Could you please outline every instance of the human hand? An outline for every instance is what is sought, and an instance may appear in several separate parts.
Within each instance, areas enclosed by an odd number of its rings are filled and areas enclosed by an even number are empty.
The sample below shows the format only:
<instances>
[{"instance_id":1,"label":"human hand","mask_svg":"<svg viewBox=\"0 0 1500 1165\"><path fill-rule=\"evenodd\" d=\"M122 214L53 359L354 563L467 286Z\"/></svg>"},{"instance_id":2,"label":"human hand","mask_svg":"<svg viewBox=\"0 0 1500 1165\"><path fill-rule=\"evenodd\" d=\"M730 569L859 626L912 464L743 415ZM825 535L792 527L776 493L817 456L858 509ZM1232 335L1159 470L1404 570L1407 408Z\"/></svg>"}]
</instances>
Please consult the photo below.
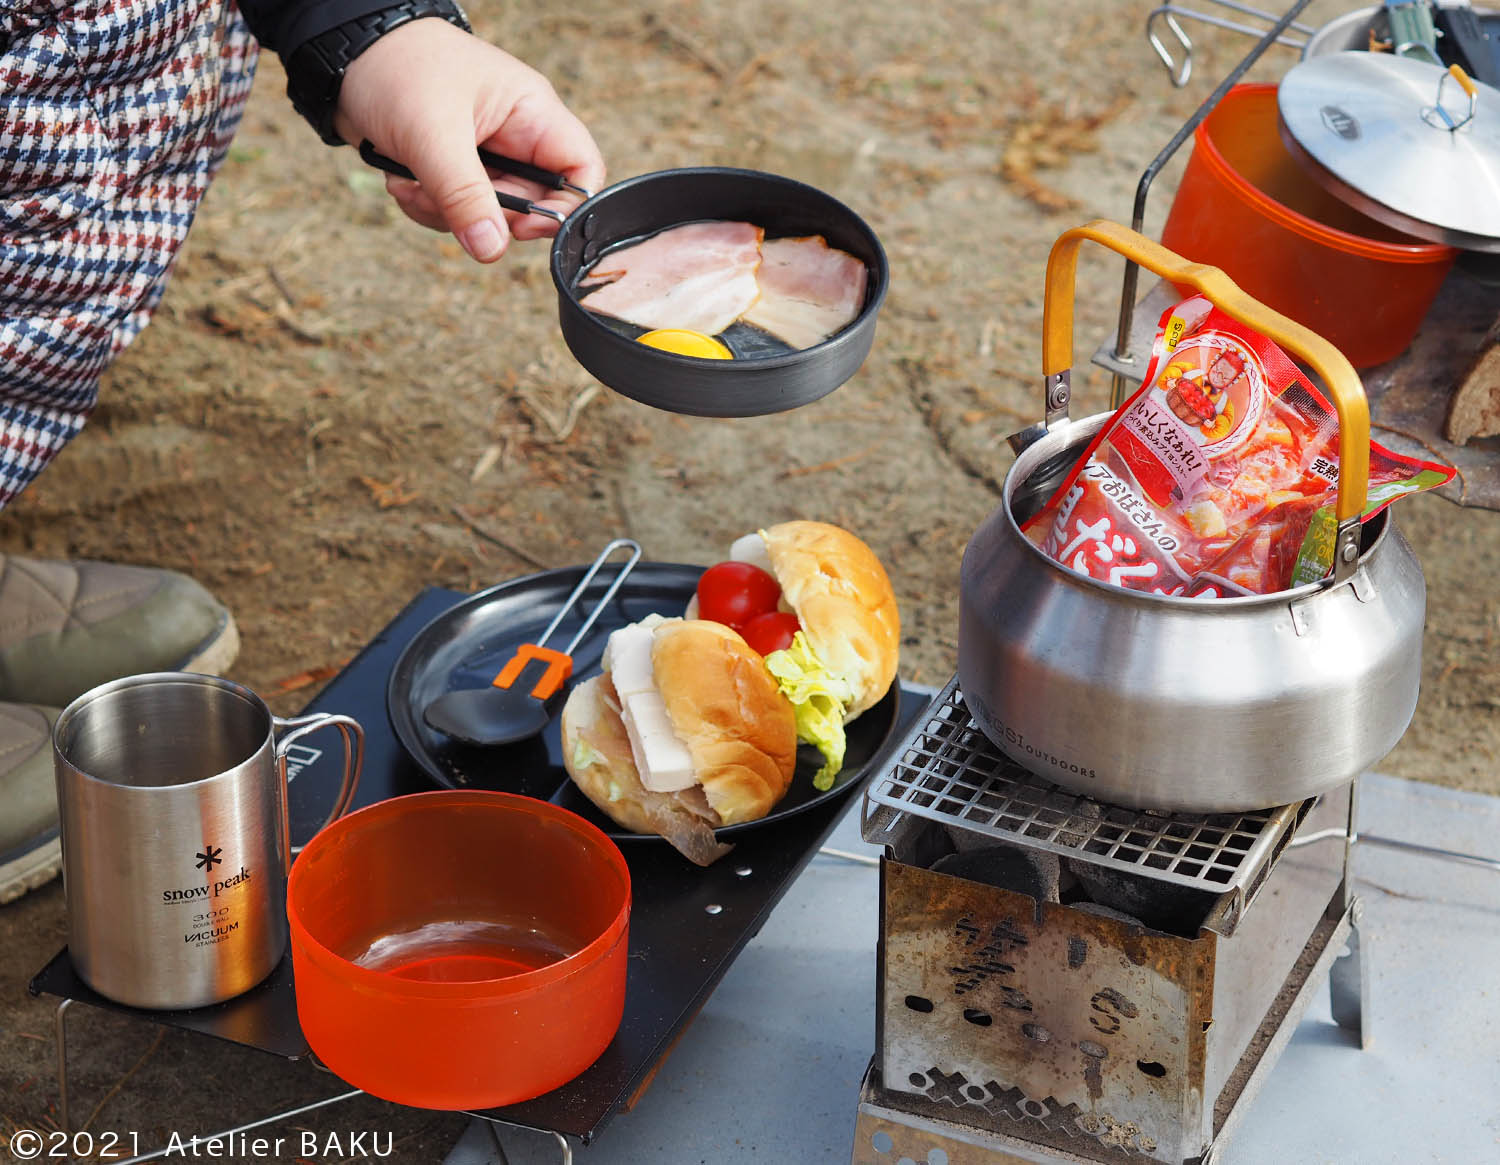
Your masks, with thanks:
<instances>
[{"instance_id":1,"label":"human hand","mask_svg":"<svg viewBox=\"0 0 1500 1165\"><path fill-rule=\"evenodd\" d=\"M382 37L350 64L341 87L334 128L349 143L369 139L378 151L407 165L419 181L387 176L387 188L408 218L436 230L450 230L476 260L491 263L503 254L512 238L523 240L556 234L557 223L548 217L500 210L494 192L500 188L567 215L580 199L508 176L492 178L477 158L476 145L560 173L577 185L596 191L604 182L604 162L586 126L566 108L544 76L504 51L438 18L423 18L401 26Z\"/></svg>"}]
</instances>

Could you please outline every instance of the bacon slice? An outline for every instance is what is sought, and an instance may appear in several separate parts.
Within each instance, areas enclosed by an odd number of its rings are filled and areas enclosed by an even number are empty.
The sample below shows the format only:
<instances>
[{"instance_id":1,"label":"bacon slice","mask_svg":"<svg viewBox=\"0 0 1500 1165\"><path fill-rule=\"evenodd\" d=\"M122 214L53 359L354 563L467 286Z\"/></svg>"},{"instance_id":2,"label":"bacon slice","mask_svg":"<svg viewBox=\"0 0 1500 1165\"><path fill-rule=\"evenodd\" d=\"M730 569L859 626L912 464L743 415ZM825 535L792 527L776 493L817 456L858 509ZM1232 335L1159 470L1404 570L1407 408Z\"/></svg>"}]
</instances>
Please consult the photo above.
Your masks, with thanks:
<instances>
[{"instance_id":1,"label":"bacon slice","mask_svg":"<svg viewBox=\"0 0 1500 1165\"><path fill-rule=\"evenodd\" d=\"M642 242L604 255L585 277L585 286L603 284L580 300L585 308L647 328L682 328L715 336L741 317L760 294L755 275L761 264L762 229L743 222L716 221L688 224L663 231Z\"/></svg>"},{"instance_id":2,"label":"bacon slice","mask_svg":"<svg viewBox=\"0 0 1500 1165\"><path fill-rule=\"evenodd\" d=\"M572 720L573 698L564 713L564 748L571 733L610 760L619 798L637 808L646 825L694 863L705 867L727 854L734 846L719 841L713 832L720 816L710 807L702 786L673 793L654 792L643 787L633 764L631 747L622 715L619 697L608 673L586 681L576 691L597 688L597 704L590 698L580 697L578 721ZM600 790L591 783L578 782L580 789L603 811L609 814L609 807L600 800ZM638 828L638 821L626 828Z\"/></svg>"},{"instance_id":3,"label":"bacon slice","mask_svg":"<svg viewBox=\"0 0 1500 1165\"><path fill-rule=\"evenodd\" d=\"M868 273L863 262L844 251L829 247L822 236L767 240L761 247L762 261L757 277L761 296L743 316L744 321L774 335L795 348L805 348L831 337L854 320L863 307Z\"/></svg>"}]
</instances>

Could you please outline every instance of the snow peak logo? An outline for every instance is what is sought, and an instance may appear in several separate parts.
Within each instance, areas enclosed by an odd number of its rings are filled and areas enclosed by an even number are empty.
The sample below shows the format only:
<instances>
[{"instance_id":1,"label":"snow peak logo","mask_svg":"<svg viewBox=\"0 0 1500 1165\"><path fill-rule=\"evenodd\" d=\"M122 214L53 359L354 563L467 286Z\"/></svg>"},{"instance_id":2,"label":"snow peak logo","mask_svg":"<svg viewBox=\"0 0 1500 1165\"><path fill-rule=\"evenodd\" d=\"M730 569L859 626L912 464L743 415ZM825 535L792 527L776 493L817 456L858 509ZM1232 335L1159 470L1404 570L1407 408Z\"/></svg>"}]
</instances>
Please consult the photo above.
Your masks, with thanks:
<instances>
[{"instance_id":1,"label":"snow peak logo","mask_svg":"<svg viewBox=\"0 0 1500 1165\"><path fill-rule=\"evenodd\" d=\"M199 901L217 897L224 891L240 885L252 879L250 873L243 865L237 873L212 882L179 889L162 890L161 901L165 904ZM215 856L208 864L208 868L223 860ZM206 846L208 851L217 855L221 850ZM206 862L199 860L198 867L203 868Z\"/></svg>"},{"instance_id":2,"label":"snow peak logo","mask_svg":"<svg viewBox=\"0 0 1500 1165\"><path fill-rule=\"evenodd\" d=\"M1359 124L1351 115L1336 106L1326 105L1321 108L1320 113L1324 125L1343 140L1350 141L1357 140L1361 137Z\"/></svg>"}]
</instances>

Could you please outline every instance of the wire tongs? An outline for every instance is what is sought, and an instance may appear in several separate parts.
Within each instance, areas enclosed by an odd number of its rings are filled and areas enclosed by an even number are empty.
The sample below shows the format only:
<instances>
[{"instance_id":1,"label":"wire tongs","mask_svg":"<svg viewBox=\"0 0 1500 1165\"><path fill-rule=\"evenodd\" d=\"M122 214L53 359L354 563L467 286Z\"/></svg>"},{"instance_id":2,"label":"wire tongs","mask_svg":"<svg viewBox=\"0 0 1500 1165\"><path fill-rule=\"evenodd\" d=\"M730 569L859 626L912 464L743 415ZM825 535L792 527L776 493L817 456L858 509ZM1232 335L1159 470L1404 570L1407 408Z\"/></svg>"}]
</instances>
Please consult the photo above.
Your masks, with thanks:
<instances>
[{"instance_id":1,"label":"wire tongs","mask_svg":"<svg viewBox=\"0 0 1500 1165\"><path fill-rule=\"evenodd\" d=\"M488 169L536 183L553 190L568 190L587 198L591 195L588 190L571 182L563 175L540 168L530 163L496 154L482 147L477 147L478 157ZM378 152L369 140L363 140L359 147L360 158L368 165L399 177L416 181L416 175L404 165ZM565 217L555 211L515 195L496 190L496 197L501 208L519 213L544 216L561 223Z\"/></svg>"}]
</instances>

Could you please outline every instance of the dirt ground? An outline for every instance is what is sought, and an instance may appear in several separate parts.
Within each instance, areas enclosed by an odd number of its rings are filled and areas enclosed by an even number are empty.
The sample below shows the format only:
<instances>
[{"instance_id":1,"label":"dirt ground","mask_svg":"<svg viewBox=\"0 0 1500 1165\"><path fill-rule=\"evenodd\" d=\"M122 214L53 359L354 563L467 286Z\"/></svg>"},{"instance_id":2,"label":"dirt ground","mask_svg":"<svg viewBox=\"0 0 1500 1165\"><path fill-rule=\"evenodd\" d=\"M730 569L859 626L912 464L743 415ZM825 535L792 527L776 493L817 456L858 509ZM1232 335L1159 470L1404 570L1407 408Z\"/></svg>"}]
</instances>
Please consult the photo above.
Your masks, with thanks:
<instances>
[{"instance_id":1,"label":"dirt ground","mask_svg":"<svg viewBox=\"0 0 1500 1165\"><path fill-rule=\"evenodd\" d=\"M1003 437L1040 416L1039 334L1046 249L1063 228L1097 216L1127 220L1140 171L1250 43L1203 32L1191 86L1173 91L1140 33L1148 6L1072 0L815 3L808 0L653 0L626 6L591 0L553 7L474 2L475 27L546 72L599 139L615 178L684 164L734 164L788 174L831 191L868 219L888 248L893 277L873 355L852 382L814 406L787 415L731 422L664 415L600 388L572 359L559 336L544 244L521 246L495 268L474 266L452 241L407 223L351 150L327 151L289 109L278 62L266 58L242 131L200 214L158 318L109 373L90 427L0 519L0 549L24 554L87 556L171 566L194 574L234 608L245 646L231 674L264 694L278 713L296 710L424 585L474 589L539 568L586 562L608 537L628 533L656 560L712 563L746 529L796 516L831 519L860 533L886 562L902 603L905 678L940 685L954 669L958 564L968 537L992 506L1010 456ZM1499 793L1500 711L1494 645L1500 626L1500 514L1422 497L1402 504L1398 520L1423 561L1429 589L1422 702L1406 737L1380 767L1391 774ZM101 1128L209 1130L338 1090L316 1072L91 1012L76 1019L75 1104ZM23 984L63 943L63 900L57 884L0 912L0 1128L46 1123L53 1110L49 1003L26 998ZM1088 362L1118 313L1120 264L1096 251L1080 268L1075 366L1079 416L1107 406L1108 377ZM339 1125L396 1129L399 1161L439 1161L463 1119L360 1103ZM1146 228L1159 230L1180 164L1155 185ZM1274 49L1259 72L1273 79L1296 58ZM1328 1L1309 10L1314 24L1350 5Z\"/></svg>"}]
</instances>

